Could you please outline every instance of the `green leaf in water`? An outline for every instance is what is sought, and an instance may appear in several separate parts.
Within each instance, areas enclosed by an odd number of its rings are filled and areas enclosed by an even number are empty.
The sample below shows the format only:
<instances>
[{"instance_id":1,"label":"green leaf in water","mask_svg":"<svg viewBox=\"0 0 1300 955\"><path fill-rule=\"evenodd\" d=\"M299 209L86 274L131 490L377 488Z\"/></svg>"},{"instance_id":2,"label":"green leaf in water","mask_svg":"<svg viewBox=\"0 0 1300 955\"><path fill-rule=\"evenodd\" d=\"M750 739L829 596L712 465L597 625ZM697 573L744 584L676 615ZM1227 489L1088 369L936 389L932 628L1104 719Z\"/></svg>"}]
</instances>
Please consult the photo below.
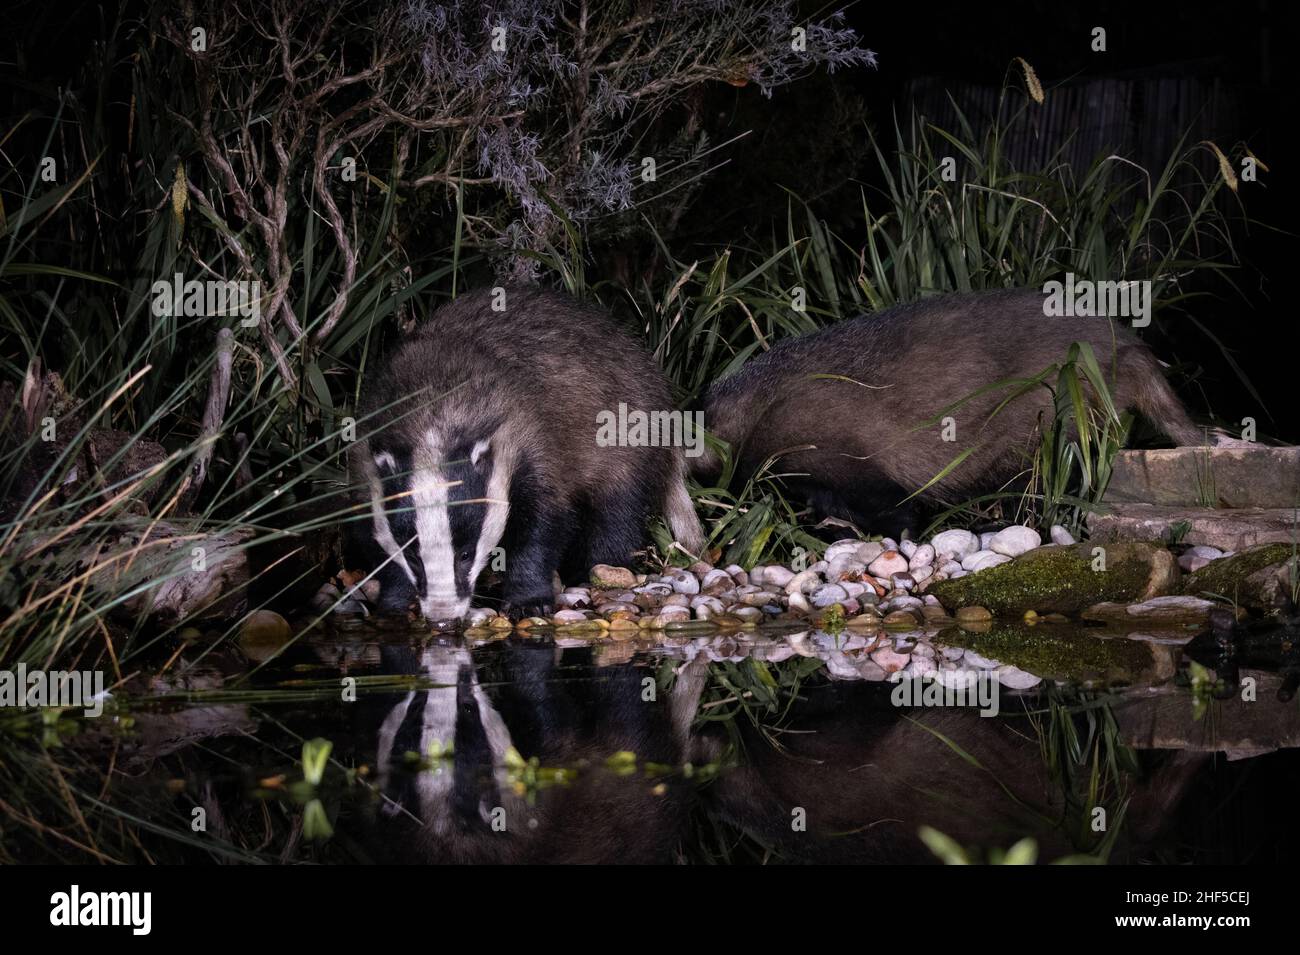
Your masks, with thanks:
<instances>
[{"instance_id":1,"label":"green leaf in water","mask_svg":"<svg viewBox=\"0 0 1300 955\"><path fill-rule=\"evenodd\" d=\"M303 820L303 832L306 839L313 840L322 840L330 838L334 832L323 805L319 799L313 799L305 806Z\"/></svg>"},{"instance_id":2,"label":"green leaf in water","mask_svg":"<svg viewBox=\"0 0 1300 955\"><path fill-rule=\"evenodd\" d=\"M302 756L303 771L306 781L313 786L320 785L332 748L332 742L319 737L304 742Z\"/></svg>"}]
</instances>

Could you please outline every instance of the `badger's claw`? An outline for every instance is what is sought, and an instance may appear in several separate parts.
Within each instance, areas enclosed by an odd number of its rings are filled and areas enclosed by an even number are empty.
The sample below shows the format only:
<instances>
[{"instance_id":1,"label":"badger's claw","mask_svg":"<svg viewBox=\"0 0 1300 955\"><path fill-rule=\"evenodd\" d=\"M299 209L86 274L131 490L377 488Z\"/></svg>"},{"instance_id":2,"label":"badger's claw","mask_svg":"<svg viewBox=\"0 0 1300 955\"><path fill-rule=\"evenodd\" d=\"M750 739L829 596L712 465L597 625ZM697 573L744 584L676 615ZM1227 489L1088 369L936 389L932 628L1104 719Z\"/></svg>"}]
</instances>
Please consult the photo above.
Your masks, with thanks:
<instances>
[{"instance_id":1,"label":"badger's claw","mask_svg":"<svg viewBox=\"0 0 1300 955\"><path fill-rule=\"evenodd\" d=\"M533 600L525 600L521 602L507 602L502 609L502 613L513 622L517 622L523 619L531 617L549 618L554 612L553 604L549 599L540 599Z\"/></svg>"}]
</instances>

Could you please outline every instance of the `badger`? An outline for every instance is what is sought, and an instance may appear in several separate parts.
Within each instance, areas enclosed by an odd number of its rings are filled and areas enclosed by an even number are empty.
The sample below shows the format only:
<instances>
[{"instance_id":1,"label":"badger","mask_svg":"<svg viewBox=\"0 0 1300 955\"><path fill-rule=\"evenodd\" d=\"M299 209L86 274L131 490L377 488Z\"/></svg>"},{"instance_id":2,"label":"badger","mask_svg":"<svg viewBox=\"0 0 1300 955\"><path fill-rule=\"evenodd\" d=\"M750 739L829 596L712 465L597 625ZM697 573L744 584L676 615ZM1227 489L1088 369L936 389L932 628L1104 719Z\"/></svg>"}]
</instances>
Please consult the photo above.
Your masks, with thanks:
<instances>
[{"instance_id":1,"label":"badger","mask_svg":"<svg viewBox=\"0 0 1300 955\"><path fill-rule=\"evenodd\" d=\"M415 603L429 620L455 620L468 612L477 579L490 562L504 571L504 609L511 617L546 615L553 606L553 576L584 574L595 564L626 565L644 541L645 525L652 513L662 513L678 543L694 554L702 547L702 532L685 485L685 462L681 447L601 440L597 422L622 407L654 415L672 407L669 385L650 355L604 311L560 294L522 285L466 293L433 313L366 382L358 406L358 438L350 450L350 482L364 497L367 555L381 584L381 608L400 612Z\"/></svg>"},{"instance_id":2,"label":"badger","mask_svg":"<svg viewBox=\"0 0 1300 955\"><path fill-rule=\"evenodd\" d=\"M771 461L788 489L808 504L817 520L831 518L892 536L914 526L919 506L951 504L1003 487L1022 474L1040 426L1052 419L1052 400L1047 388L1037 387L1004 405L1016 392L1015 386L985 388L1007 379L1028 379L1065 360L1072 342L1088 342L1108 381L1117 410L1135 410L1178 445L1195 445L1201 436L1161 373L1161 364L1129 330L1100 317L1047 317L1042 293L1035 290L1010 290L936 297L843 321L811 334L781 342L709 388L704 399L704 428L730 445L737 474L751 476ZM705 482L717 481L723 462L713 450L695 460L692 470ZM942 479L926 486L969 449Z\"/></svg>"},{"instance_id":3,"label":"badger","mask_svg":"<svg viewBox=\"0 0 1300 955\"><path fill-rule=\"evenodd\" d=\"M689 761L691 719L676 720L679 710L694 716L703 687L682 679L652 702L643 699L645 678L655 671L643 663L622 662L605 665L593 646L560 648L552 640L508 638L472 648L439 636L416 648L386 644L380 649L384 672L422 676L420 688L363 702L372 725L380 719L373 759L381 808L365 841L367 853L385 863L526 863L671 862L686 832L687 800L694 783L670 776L656 793L655 781L611 772L605 765L611 754L633 752L645 765L678 766ZM521 792L509 767L512 749L525 760L538 759L543 767L573 770L565 784ZM412 766L408 754L436 752L440 743L445 757L433 766Z\"/></svg>"}]
</instances>

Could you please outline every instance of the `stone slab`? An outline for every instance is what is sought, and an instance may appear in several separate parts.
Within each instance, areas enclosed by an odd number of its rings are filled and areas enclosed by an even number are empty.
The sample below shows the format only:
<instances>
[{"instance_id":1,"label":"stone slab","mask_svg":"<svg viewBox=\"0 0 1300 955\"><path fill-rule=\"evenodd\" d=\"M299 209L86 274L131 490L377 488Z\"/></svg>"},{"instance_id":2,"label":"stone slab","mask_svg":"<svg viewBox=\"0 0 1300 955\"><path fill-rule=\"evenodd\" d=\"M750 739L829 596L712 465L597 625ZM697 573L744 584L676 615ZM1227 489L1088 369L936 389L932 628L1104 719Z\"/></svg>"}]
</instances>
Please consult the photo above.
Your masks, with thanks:
<instances>
[{"instance_id":1,"label":"stone slab","mask_svg":"<svg viewBox=\"0 0 1300 955\"><path fill-rule=\"evenodd\" d=\"M1207 545L1226 551L1235 551L1261 543L1288 543L1300 538L1300 512L1293 508L1247 508L1228 510L1135 503L1108 504L1104 510L1091 513L1086 521L1093 542L1101 543L1126 540L1167 543L1173 538L1175 528L1185 522L1190 528L1181 538L1181 543Z\"/></svg>"},{"instance_id":2,"label":"stone slab","mask_svg":"<svg viewBox=\"0 0 1300 955\"><path fill-rule=\"evenodd\" d=\"M1189 448L1120 451L1116 457L1105 497L1107 503L1141 503L1168 506L1274 509L1300 507L1300 447L1258 447Z\"/></svg>"}]
</instances>

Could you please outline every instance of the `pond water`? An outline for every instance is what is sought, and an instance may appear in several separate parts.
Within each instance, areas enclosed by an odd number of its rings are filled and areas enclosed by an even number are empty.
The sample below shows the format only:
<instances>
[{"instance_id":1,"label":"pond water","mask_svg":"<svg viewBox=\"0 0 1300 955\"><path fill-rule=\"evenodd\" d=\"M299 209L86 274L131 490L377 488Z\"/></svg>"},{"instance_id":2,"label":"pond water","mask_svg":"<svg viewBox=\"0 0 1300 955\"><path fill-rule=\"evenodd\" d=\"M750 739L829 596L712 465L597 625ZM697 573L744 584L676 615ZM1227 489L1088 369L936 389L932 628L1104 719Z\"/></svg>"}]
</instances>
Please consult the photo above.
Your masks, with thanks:
<instances>
[{"instance_id":1,"label":"pond water","mask_svg":"<svg viewBox=\"0 0 1300 955\"><path fill-rule=\"evenodd\" d=\"M1300 708L1294 696L1300 665L1294 630L1276 628L1255 633L1115 632L1071 625L1021 624L910 632L743 631L671 633L620 641L539 633L476 639L359 620L330 621L280 646L192 643L170 661L132 679L99 719L28 717L26 743L81 771L73 784L149 858L161 861L237 860L347 862L934 862L947 851L985 860L1029 838L1039 861L1273 862L1300 847L1293 809L1300 790Z\"/></svg>"}]
</instances>

